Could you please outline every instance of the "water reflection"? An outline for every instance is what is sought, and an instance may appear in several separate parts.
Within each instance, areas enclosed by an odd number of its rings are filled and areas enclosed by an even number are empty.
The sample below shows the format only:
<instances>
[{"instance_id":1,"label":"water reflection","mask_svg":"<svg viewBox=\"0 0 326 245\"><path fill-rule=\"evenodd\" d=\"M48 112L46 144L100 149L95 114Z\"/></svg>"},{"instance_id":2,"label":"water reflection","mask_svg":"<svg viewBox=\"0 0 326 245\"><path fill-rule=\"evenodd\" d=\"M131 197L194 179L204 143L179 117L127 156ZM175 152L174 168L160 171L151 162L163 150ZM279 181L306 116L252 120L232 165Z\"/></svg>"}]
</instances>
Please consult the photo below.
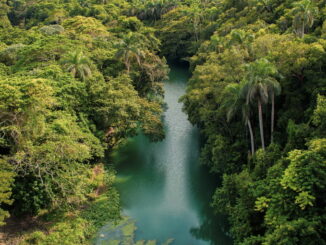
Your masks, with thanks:
<instances>
[{"instance_id":1,"label":"water reflection","mask_svg":"<svg viewBox=\"0 0 326 245\"><path fill-rule=\"evenodd\" d=\"M207 244L226 245L231 243L223 230L225 218L213 216L209 203L215 187L215 181L213 176L209 176L207 169L199 165L199 137L198 130L189 123L186 116L182 111L182 106L178 101L185 91L185 84L189 76L185 68L175 66L171 68L170 81L165 83L165 98L168 108L165 114L166 140L158 143L152 143L142 135L137 136L122 147L114 159L118 167L118 182L117 186L120 192L124 212L136 220L138 228L135 239L156 240L163 242L170 238L175 238L174 245L196 245Z\"/></svg>"}]
</instances>

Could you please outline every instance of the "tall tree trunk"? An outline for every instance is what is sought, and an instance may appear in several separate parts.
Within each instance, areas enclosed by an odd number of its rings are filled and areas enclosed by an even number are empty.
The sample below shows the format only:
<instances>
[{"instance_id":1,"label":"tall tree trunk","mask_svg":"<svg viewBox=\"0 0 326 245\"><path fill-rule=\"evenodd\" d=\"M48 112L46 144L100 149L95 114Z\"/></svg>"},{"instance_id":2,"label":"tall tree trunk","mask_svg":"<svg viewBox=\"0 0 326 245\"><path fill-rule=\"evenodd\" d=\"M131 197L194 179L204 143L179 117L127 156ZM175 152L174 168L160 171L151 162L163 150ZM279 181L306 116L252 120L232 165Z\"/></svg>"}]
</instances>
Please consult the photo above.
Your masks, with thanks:
<instances>
[{"instance_id":1,"label":"tall tree trunk","mask_svg":"<svg viewBox=\"0 0 326 245\"><path fill-rule=\"evenodd\" d=\"M248 121L249 122L247 122L250 134L251 145L251 149L252 157L255 153L254 140L254 139L252 127L250 120L249 118Z\"/></svg>"},{"instance_id":2,"label":"tall tree trunk","mask_svg":"<svg viewBox=\"0 0 326 245\"><path fill-rule=\"evenodd\" d=\"M125 65L127 69L127 74L131 73L130 72L130 64L129 60L126 60L125 63Z\"/></svg>"},{"instance_id":3,"label":"tall tree trunk","mask_svg":"<svg viewBox=\"0 0 326 245\"><path fill-rule=\"evenodd\" d=\"M273 139L274 125L275 109L275 96L273 91L272 93L272 101L271 116L271 143L273 143Z\"/></svg>"},{"instance_id":4,"label":"tall tree trunk","mask_svg":"<svg viewBox=\"0 0 326 245\"><path fill-rule=\"evenodd\" d=\"M259 119L260 133L261 139L262 149L265 150L264 134L263 123L262 107L262 104L260 98L258 101L258 105Z\"/></svg>"},{"instance_id":5,"label":"tall tree trunk","mask_svg":"<svg viewBox=\"0 0 326 245\"><path fill-rule=\"evenodd\" d=\"M301 32L301 38L305 37L304 36L305 28L305 24L304 20L303 20Z\"/></svg>"}]
</instances>

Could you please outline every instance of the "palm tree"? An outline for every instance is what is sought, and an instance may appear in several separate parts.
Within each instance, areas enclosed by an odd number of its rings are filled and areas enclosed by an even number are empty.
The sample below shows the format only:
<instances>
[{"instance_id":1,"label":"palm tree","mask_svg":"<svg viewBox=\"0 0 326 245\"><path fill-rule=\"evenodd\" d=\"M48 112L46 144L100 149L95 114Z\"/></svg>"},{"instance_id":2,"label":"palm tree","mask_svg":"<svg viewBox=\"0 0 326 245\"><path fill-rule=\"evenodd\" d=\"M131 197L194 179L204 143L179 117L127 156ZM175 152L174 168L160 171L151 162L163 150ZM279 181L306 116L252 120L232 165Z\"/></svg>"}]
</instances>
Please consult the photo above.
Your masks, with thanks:
<instances>
[{"instance_id":1,"label":"palm tree","mask_svg":"<svg viewBox=\"0 0 326 245\"><path fill-rule=\"evenodd\" d=\"M230 34L230 40L228 44L228 46L233 46L231 45L237 44L247 49L249 53L252 53L252 43L255 37L254 35L250 33L240 29L235 29L237 30L232 30Z\"/></svg>"},{"instance_id":2,"label":"palm tree","mask_svg":"<svg viewBox=\"0 0 326 245\"><path fill-rule=\"evenodd\" d=\"M280 87L278 83L272 76L276 74L277 72L276 68L266 59L259 59L252 63L247 66L247 73L244 82L245 83L242 89L242 93L246 96L246 102L249 106L250 103L257 102L258 107L259 123L261 140L263 151L265 148L264 132L263 121L263 116L262 105L268 103L269 97L272 94L272 129L273 131L274 119L274 95L278 93Z\"/></svg>"},{"instance_id":3,"label":"palm tree","mask_svg":"<svg viewBox=\"0 0 326 245\"><path fill-rule=\"evenodd\" d=\"M217 35L215 34L211 36L210 41L210 48L214 51L220 53L223 51L223 46L224 48L225 44L223 41L224 40Z\"/></svg>"},{"instance_id":4,"label":"palm tree","mask_svg":"<svg viewBox=\"0 0 326 245\"><path fill-rule=\"evenodd\" d=\"M293 25L295 29L296 34L303 39L305 31L305 27L312 27L312 26L314 22L314 18L317 14L318 12L318 8L313 6L313 3L309 0L302 0L302 1L294 3L293 14L295 15L293 21Z\"/></svg>"},{"instance_id":5,"label":"palm tree","mask_svg":"<svg viewBox=\"0 0 326 245\"><path fill-rule=\"evenodd\" d=\"M158 0L152 1L154 0L150 1L146 1L146 3L142 9L138 11L137 16L139 19L144 20L154 20L154 22L160 19L163 15L171 10L177 6L177 2L176 1L166 0Z\"/></svg>"},{"instance_id":6,"label":"palm tree","mask_svg":"<svg viewBox=\"0 0 326 245\"><path fill-rule=\"evenodd\" d=\"M226 110L226 115L228 123L241 108L242 114L242 116L245 122L245 125L247 125L249 130L250 135L251 149L251 154L254 155L255 151L254 141L254 137L251 123L250 118L250 113L249 109L250 109L242 93L242 88L243 84L231 83L226 88L225 86L223 99L221 107L222 110Z\"/></svg>"},{"instance_id":7,"label":"palm tree","mask_svg":"<svg viewBox=\"0 0 326 245\"><path fill-rule=\"evenodd\" d=\"M122 59L122 60L126 67L128 75L130 73L131 63L131 62L134 58L140 66L141 62L141 58L145 56L143 51L138 44L139 42L138 38L131 32L129 32L124 38L117 46L118 46L118 50L116 54L117 57Z\"/></svg>"},{"instance_id":8,"label":"palm tree","mask_svg":"<svg viewBox=\"0 0 326 245\"><path fill-rule=\"evenodd\" d=\"M275 114L275 95L280 95L281 91L281 87L279 82L275 79L271 77L268 83L268 86L269 96L271 99L272 108L271 109L271 143L273 143L274 124Z\"/></svg>"},{"instance_id":9,"label":"palm tree","mask_svg":"<svg viewBox=\"0 0 326 245\"><path fill-rule=\"evenodd\" d=\"M202 21L203 15L201 9L200 9L198 4L196 4L191 8L190 8L186 11L186 15L189 17L192 24L195 37L196 42L200 41L199 40L200 35L201 31Z\"/></svg>"},{"instance_id":10,"label":"palm tree","mask_svg":"<svg viewBox=\"0 0 326 245\"><path fill-rule=\"evenodd\" d=\"M254 39L254 35L245 31L240 29L235 29L237 30L232 30L230 34L231 36L230 44L238 43L239 44L246 44L252 42Z\"/></svg>"},{"instance_id":11,"label":"palm tree","mask_svg":"<svg viewBox=\"0 0 326 245\"><path fill-rule=\"evenodd\" d=\"M62 61L62 62L66 68L66 70L72 74L75 78L79 78L83 81L92 76L92 73L90 68L91 62L88 57L86 57L81 51L77 51L67 55Z\"/></svg>"},{"instance_id":12,"label":"palm tree","mask_svg":"<svg viewBox=\"0 0 326 245\"><path fill-rule=\"evenodd\" d=\"M261 3L264 9L265 9L269 12L272 12L273 14L273 8L271 0L262 0Z\"/></svg>"}]
</instances>

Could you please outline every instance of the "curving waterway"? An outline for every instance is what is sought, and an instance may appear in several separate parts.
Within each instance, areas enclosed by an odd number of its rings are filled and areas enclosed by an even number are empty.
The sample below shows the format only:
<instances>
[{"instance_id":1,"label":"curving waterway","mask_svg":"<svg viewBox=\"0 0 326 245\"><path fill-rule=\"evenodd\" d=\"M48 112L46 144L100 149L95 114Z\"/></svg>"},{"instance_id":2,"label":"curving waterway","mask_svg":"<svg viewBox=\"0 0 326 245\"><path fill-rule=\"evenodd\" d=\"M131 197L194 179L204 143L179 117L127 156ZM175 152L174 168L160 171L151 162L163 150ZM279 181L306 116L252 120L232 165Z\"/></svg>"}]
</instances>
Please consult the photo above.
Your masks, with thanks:
<instances>
[{"instance_id":1,"label":"curving waterway","mask_svg":"<svg viewBox=\"0 0 326 245\"><path fill-rule=\"evenodd\" d=\"M215 176L211 176L206 168L199 164L199 134L198 129L190 124L186 115L182 110L182 104L177 101L185 93L186 83L189 77L188 69L179 65L172 65L169 77L169 81L165 82L165 101L168 107L165 113L164 121L166 133L166 138L160 143L151 143L145 136L141 135L129 140L127 144L119 150L114 159L117 166L119 180L117 186L120 193L124 213L136 220L137 230L135 235L136 240L157 240L160 244L170 238L174 239L173 245L204 245L208 244L225 245L232 244L230 238L226 235L225 218L213 215L210 205L212 195L216 186Z\"/></svg>"}]
</instances>

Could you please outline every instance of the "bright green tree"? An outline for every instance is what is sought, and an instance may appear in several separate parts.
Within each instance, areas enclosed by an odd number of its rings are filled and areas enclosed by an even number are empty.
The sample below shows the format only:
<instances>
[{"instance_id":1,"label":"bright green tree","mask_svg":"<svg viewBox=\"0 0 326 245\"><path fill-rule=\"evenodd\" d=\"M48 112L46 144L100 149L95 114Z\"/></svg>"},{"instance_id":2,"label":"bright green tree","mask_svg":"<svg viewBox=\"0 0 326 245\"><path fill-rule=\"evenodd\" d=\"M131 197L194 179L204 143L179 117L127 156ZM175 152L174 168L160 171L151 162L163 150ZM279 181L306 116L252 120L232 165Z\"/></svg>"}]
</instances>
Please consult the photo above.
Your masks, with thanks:
<instances>
[{"instance_id":1,"label":"bright green tree","mask_svg":"<svg viewBox=\"0 0 326 245\"><path fill-rule=\"evenodd\" d=\"M7 204L8 205L12 204L11 194L12 186L12 185L14 181L14 177L15 175L11 166L4 159L0 158L0 226L5 224L4 223L4 219L8 217L9 213L1 208L3 204Z\"/></svg>"},{"instance_id":2,"label":"bright green tree","mask_svg":"<svg viewBox=\"0 0 326 245\"><path fill-rule=\"evenodd\" d=\"M309 28L313 26L315 17L318 13L318 8L314 6L314 3L310 0L303 0L299 2L294 2L293 15L294 13L293 25L295 29L296 34L300 37L303 38L307 27L308 28Z\"/></svg>"},{"instance_id":3,"label":"bright green tree","mask_svg":"<svg viewBox=\"0 0 326 245\"><path fill-rule=\"evenodd\" d=\"M243 84L229 84L224 90L224 94L222 102L221 108L226 110L227 119L229 122L234 115L240 110L245 123L248 127L250 135L251 149L251 154L254 155L255 151L254 140L254 136L251 122L250 117L250 110L245 98L243 97L242 88Z\"/></svg>"},{"instance_id":4,"label":"bright green tree","mask_svg":"<svg viewBox=\"0 0 326 245\"><path fill-rule=\"evenodd\" d=\"M118 50L116 54L117 57L122 59L123 62L127 70L127 73L130 73L131 66L131 62L135 59L138 65L142 64L141 63L141 58L145 57L144 56L144 52L142 48L140 47L138 38L137 38L135 34L131 32L129 32L129 33L125 35L123 39L119 42L118 46Z\"/></svg>"},{"instance_id":5,"label":"bright green tree","mask_svg":"<svg viewBox=\"0 0 326 245\"><path fill-rule=\"evenodd\" d=\"M85 56L81 51L77 51L69 54L64 58L63 57L62 63L65 67L67 71L71 73L73 77L78 78L84 81L92 76L91 66L91 62L88 57Z\"/></svg>"},{"instance_id":6,"label":"bright green tree","mask_svg":"<svg viewBox=\"0 0 326 245\"><path fill-rule=\"evenodd\" d=\"M266 59L259 59L252 63L247 66L247 73L244 82L244 86L242 90L246 97L247 104L257 102L258 107L259 123L261 140L262 148L265 149L265 140L264 131L263 116L262 105L268 103L270 93L272 96L272 126L274 122L274 100L273 98L275 93L278 93L279 89L279 85L277 81L273 77L277 72L276 68Z\"/></svg>"}]
</instances>

